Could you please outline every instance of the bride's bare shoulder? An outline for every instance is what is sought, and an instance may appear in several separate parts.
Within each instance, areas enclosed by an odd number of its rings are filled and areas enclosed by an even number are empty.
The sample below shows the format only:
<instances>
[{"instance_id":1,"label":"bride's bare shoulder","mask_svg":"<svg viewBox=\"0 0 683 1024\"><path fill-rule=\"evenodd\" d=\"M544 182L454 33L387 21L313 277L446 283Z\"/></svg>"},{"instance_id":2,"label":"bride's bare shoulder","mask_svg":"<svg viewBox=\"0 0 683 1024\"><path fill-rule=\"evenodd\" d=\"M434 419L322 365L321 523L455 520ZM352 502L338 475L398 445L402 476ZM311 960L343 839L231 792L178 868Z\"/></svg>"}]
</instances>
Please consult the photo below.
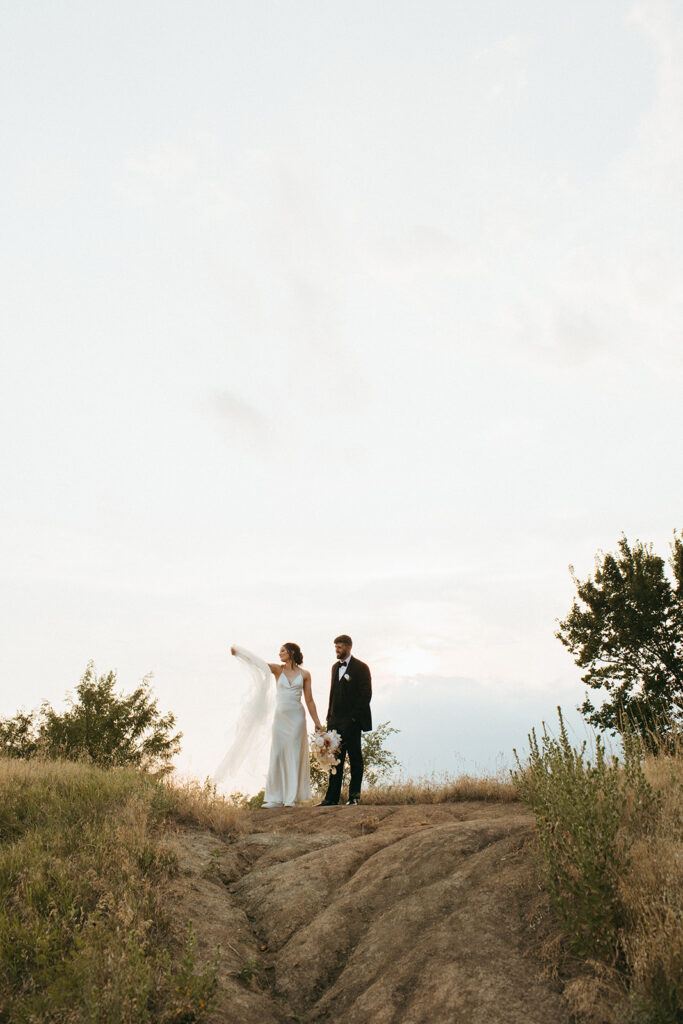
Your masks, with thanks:
<instances>
[{"instance_id":1,"label":"bride's bare shoulder","mask_svg":"<svg viewBox=\"0 0 683 1024\"><path fill-rule=\"evenodd\" d=\"M275 676L279 675L282 667L281 665L274 663L268 663L268 667Z\"/></svg>"}]
</instances>

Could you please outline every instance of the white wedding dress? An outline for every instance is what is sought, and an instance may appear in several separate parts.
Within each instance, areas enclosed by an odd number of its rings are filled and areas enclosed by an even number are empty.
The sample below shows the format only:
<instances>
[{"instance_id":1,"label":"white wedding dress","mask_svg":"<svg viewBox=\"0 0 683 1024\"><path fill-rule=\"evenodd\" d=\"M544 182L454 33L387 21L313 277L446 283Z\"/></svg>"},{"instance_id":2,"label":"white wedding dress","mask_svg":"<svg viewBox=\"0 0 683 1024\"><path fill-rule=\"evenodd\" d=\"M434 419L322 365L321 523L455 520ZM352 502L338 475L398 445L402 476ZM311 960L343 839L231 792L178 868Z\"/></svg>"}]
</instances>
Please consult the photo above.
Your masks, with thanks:
<instances>
[{"instance_id":1,"label":"white wedding dress","mask_svg":"<svg viewBox=\"0 0 683 1024\"><path fill-rule=\"evenodd\" d=\"M303 677L300 671L290 683L282 670L276 683L275 706L273 720L269 764L265 788L264 807L292 806L298 802L312 799L310 784L310 766L304 709L302 703ZM252 745L258 742L259 728L269 713L273 677L268 664L244 648L234 646L235 655L251 674L252 686L238 724L235 738L228 752L214 774L214 781L219 782L234 774L248 755Z\"/></svg>"},{"instance_id":2,"label":"white wedding dress","mask_svg":"<svg viewBox=\"0 0 683 1024\"><path fill-rule=\"evenodd\" d=\"M309 800L313 797L310 786L310 763L304 710L301 699L303 691L303 678L301 670L290 683L283 670L276 682L276 698L269 765L265 788L264 807L293 806L298 802Z\"/></svg>"}]
</instances>

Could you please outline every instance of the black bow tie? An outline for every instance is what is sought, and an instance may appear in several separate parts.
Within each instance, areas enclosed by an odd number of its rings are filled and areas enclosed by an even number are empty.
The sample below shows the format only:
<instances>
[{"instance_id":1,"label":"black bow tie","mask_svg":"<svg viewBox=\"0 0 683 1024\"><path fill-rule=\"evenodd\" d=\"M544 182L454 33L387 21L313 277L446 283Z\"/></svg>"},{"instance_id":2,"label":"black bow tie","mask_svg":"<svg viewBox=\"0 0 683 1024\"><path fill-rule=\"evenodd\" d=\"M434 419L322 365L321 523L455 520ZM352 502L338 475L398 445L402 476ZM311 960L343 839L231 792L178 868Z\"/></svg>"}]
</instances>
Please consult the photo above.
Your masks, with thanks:
<instances>
[{"instance_id":1,"label":"black bow tie","mask_svg":"<svg viewBox=\"0 0 683 1024\"><path fill-rule=\"evenodd\" d=\"M339 661L338 663L338 667L340 668L344 666L346 666L346 661Z\"/></svg>"}]
</instances>

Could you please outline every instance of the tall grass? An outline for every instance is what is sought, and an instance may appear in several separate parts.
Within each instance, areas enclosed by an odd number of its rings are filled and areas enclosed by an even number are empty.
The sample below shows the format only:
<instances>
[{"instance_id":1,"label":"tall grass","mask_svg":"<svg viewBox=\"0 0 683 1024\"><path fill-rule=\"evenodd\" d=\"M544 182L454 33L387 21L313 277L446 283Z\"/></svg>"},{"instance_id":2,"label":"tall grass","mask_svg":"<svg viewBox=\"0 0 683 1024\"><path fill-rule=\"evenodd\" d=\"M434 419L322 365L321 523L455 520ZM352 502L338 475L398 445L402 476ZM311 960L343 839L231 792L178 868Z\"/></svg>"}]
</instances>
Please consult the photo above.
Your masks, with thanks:
<instances>
[{"instance_id":1,"label":"tall grass","mask_svg":"<svg viewBox=\"0 0 683 1024\"><path fill-rule=\"evenodd\" d=\"M516 784L509 776L500 775L482 776L437 774L416 779L400 779L394 782L364 789L362 795L362 804L376 805L391 804L434 804L473 801L511 802L519 799Z\"/></svg>"},{"instance_id":2,"label":"tall grass","mask_svg":"<svg viewBox=\"0 0 683 1024\"><path fill-rule=\"evenodd\" d=\"M208 780L202 785L195 779L183 780L175 777L163 781L164 802L167 813L179 823L192 825L210 830L222 836L236 837L251 828L247 811L252 807L252 802L240 794L229 796L218 794L216 786Z\"/></svg>"},{"instance_id":3,"label":"tall grass","mask_svg":"<svg viewBox=\"0 0 683 1024\"><path fill-rule=\"evenodd\" d=\"M632 833L630 845L630 867L620 881L619 896L624 910L625 926L620 937L633 988L634 1019L640 1024L683 1022L683 743L680 734L677 740L668 739L660 754L643 756L643 770L657 797L651 828Z\"/></svg>"},{"instance_id":4,"label":"tall grass","mask_svg":"<svg viewBox=\"0 0 683 1024\"><path fill-rule=\"evenodd\" d=\"M0 759L0 1021L15 1024L51 1021L67 1024L177 1024L199 1020L216 987L213 965L195 966L194 936L190 927L184 949L175 947L164 909L164 895L175 864L158 840L158 825L181 804L161 783L133 769L103 769L71 762L50 762Z\"/></svg>"},{"instance_id":5,"label":"tall grass","mask_svg":"<svg viewBox=\"0 0 683 1024\"><path fill-rule=\"evenodd\" d=\"M573 951L604 965L615 982L613 998L621 1003L620 1013L641 1024L678 1024L683 1018L683 873L681 863L683 832L683 758L680 745L652 755L634 734L624 734L622 756L609 755L598 736L593 755L587 756L585 743L577 750L569 741L559 709L560 724L557 739L544 728L540 742L533 731L530 737L530 756L526 763L519 762L515 778L522 799L535 811L540 864L550 896Z\"/></svg>"}]
</instances>

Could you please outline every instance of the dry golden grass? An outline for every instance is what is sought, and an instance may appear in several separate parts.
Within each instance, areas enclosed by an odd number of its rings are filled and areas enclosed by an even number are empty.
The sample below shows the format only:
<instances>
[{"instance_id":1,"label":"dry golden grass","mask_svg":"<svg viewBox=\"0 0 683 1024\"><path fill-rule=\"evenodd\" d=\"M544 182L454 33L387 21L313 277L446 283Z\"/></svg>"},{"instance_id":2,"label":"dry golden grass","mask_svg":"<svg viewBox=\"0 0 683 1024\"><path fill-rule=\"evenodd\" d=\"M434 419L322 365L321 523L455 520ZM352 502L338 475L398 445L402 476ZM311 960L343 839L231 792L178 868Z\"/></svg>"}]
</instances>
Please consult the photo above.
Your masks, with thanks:
<instances>
[{"instance_id":1,"label":"dry golden grass","mask_svg":"<svg viewBox=\"0 0 683 1024\"><path fill-rule=\"evenodd\" d=\"M369 788L362 793L362 804L367 805L394 804L428 804L449 803L476 800L500 802L511 802L519 799L516 786L510 778L501 774L494 776L477 776L463 775L455 777L442 775L397 781L384 786Z\"/></svg>"},{"instance_id":2,"label":"dry golden grass","mask_svg":"<svg viewBox=\"0 0 683 1024\"><path fill-rule=\"evenodd\" d=\"M683 750L678 750L674 756L647 757L643 765L646 777L657 793L658 801L651 822L645 824L642 833L625 850L630 863L620 886L620 898L624 909L625 921L621 941L635 990L648 991L662 1007L670 1007L670 1017L661 1016L661 1020L674 1019L674 1014L682 1008L675 993L683 991Z\"/></svg>"},{"instance_id":3,"label":"dry golden grass","mask_svg":"<svg viewBox=\"0 0 683 1024\"><path fill-rule=\"evenodd\" d=\"M72 787L80 787L84 778L84 766L81 762L69 761L58 761L36 757L29 759L19 759L0 756L0 787L4 790L9 785L16 787L30 786L38 784L42 785L49 785L59 782L60 789Z\"/></svg>"},{"instance_id":4,"label":"dry golden grass","mask_svg":"<svg viewBox=\"0 0 683 1024\"><path fill-rule=\"evenodd\" d=\"M190 931L184 950L168 930L165 896L176 868L174 859L159 840L160 825L169 812L167 792L157 780L134 769L103 769L85 763L0 759L0 1020L14 1023L55 1020L70 1024L86 1024L95 1020L135 1024L151 1021L172 1024L200 1019L215 987L213 966L196 967L193 936Z\"/></svg>"},{"instance_id":5,"label":"dry golden grass","mask_svg":"<svg viewBox=\"0 0 683 1024\"><path fill-rule=\"evenodd\" d=\"M579 911L576 898L568 903L564 920L550 912L550 900L546 894L538 919L543 919L538 953L552 972L564 978L564 994L577 1021L596 1024L678 1024L683 1018L683 744L674 744L670 736L657 755L638 753L636 747L614 771L619 777L625 802L615 826L612 855L616 884L611 905L613 944L600 954L578 956L572 937ZM568 784L555 761L542 778L555 788L558 801L568 793ZM568 819L586 830L593 804L582 809L574 795ZM593 876L587 872L591 865L585 858L573 876L575 886L584 881L588 892L593 890ZM606 932L597 914L593 923L601 936ZM639 762L644 776L639 783L635 769ZM600 813L598 824L609 828L609 823ZM553 810L551 818L562 817L563 811Z\"/></svg>"},{"instance_id":6,"label":"dry golden grass","mask_svg":"<svg viewBox=\"0 0 683 1024\"><path fill-rule=\"evenodd\" d=\"M183 780L173 776L163 783L171 816L180 823L208 829L222 836L237 836L251 829L249 810L236 805L230 798L217 794L215 787L192 780Z\"/></svg>"}]
</instances>

